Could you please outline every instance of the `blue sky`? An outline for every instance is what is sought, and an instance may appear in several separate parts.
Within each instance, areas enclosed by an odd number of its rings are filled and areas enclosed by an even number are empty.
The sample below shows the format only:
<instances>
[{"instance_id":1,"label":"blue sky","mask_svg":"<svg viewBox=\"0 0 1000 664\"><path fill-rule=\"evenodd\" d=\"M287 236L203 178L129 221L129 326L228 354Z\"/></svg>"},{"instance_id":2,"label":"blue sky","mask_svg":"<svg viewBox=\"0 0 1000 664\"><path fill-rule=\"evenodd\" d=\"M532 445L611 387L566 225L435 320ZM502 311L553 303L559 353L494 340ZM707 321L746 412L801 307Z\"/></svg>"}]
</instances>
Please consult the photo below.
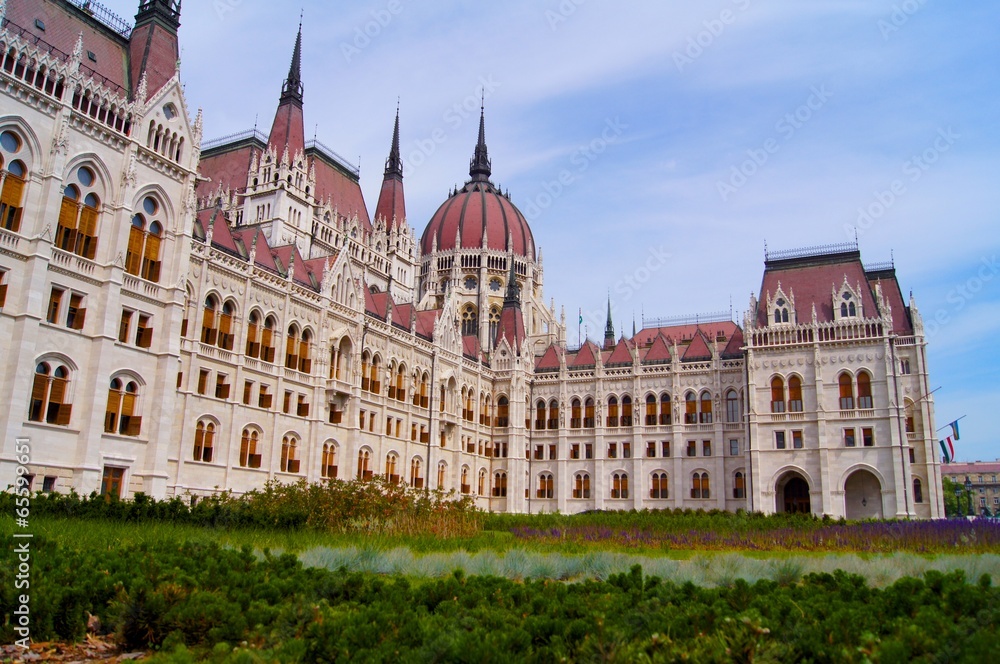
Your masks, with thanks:
<instances>
[{"instance_id":1,"label":"blue sky","mask_svg":"<svg viewBox=\"0 0 1000 664\"><path fill-rule=\"evenodd\" d=\"M632 319L735 310L738 322L760 283L764 251L851 241L856 227L865 262L894 259L903 294L911 290L930 329L930 366L939 426L963 415L959 460L1000 458L1000 436L989 429L987 414L1000 407L1000 369L995 340L1000 334L1000 187L995 182L1000 151L1000 4L983 0L949 4L940 0L690 1L508 0L502 3L397 0L279 3L256 0L204 0L185 4L181 18L182 74L190 106L204 108L206 139L258 125L267 131L288 65L301 6L305 14L303 68L307 133L360 165L367 205L374 209L399 96L408 218L419 234L452 185L464 182L475 141L480 89L486 85L487 138L495 177L529 218L544 256L546 294L566 309L571 345L576 343L576 311L583 310L591 337L600 337L609 290L618 323L630 331ZM126 18L135 14L136 0L107 0L104 4Z\"/></svg>"}]
</instances>

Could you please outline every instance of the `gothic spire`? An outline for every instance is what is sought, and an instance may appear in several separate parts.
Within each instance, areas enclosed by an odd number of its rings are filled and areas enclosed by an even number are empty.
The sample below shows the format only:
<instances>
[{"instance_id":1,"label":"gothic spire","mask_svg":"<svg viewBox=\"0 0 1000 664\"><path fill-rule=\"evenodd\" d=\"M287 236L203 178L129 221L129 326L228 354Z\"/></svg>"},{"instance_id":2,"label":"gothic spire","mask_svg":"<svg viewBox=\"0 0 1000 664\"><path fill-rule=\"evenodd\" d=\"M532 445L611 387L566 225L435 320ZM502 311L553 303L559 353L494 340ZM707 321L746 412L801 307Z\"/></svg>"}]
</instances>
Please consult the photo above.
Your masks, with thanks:
<instances>
[{"instance_id":1,"label":"gothic spire","mask_svg":"<svg viewBox=\"0 0 1000 664\"><path fill-rule=\"evenodd\" d=\"M612 348L615 344L615 336L612 318L610 294L608 298L607 318L605 331L604 346L606 348Z\"/></svg>"},{"instance_id":2,"label":"gothic spire","mask_svg":"<svg viewBox=\"0 0 1000 664\"><path fill-rule=\"evenodd\" d=\"M520 290L517 284L515 272L515 261L512 253L509 259L510 263L510 271L506 291L503 308L510 306L520 309Z\"/></svg>"},{"instance_id":3,"label":"gothic spire","mask_svg":"<svg viewBox=\"0 0 1000 664\"><path fill-rule=\"evenodd\" d=\"M491 164L488 154L485 139L484 102L481 106L481 116L480 120L478 142L475 149L474 156L470 164L470 176L473 181L489 181L491 173Z\"/></svg>"},{"instance_id":4,"label":"gothic spire","mask_svg":"<svg viewBox=\"0 0 1000 664\"><path fill-rule=\"evenodd\" d=\"M288 74L283 84L280 102L293 101L301 105L303 100L303 87L301 79L301 58L302 28L301 17Z\"/></svg>"},{"instance_id":5,"label":"gothic spire","mask_svg":"<svg viewBox=\"0 0 1000 664\"><path fill-rule=\"evenodd\" d=\"M384 176L397 176L401 178L403 173L402 161L400 153L399 140L399 107L397 104L397 109L393 134L390 152L386 162Z\"/></svg>"}]
</instances>

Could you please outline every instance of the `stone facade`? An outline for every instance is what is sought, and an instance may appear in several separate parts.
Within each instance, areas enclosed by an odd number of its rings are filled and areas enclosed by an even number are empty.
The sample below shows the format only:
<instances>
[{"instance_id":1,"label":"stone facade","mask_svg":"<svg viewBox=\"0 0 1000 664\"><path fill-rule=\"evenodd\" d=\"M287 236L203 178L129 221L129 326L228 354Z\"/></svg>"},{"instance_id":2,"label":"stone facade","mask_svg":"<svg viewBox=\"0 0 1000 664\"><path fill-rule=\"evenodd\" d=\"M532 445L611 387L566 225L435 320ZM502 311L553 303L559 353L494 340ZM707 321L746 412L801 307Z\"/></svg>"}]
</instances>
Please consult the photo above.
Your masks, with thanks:
<instances>
[{"instance_id":1,"label":"stone facade","mask_svg":"<svg viewBox=\"0 0 1000 664\"><path fill-rule=\"evenodd\" d=\"M933 446L933 403L927 389L926 342L913 300L905 306L891 265L865 269L855 245L767 257L762 290L742 325L718 319L647 322L630 338L616 337L609 321L605 344L567 348L564 314L544 302L542 258L519 211L491 182L483 117L467 184L452 193L419 239L405 217L397 119L374 221L361 196L357 169L320 143L302 138L301 30L270 134L246 132L201 146L201 116L189 113L177 75L161 75L176 47L179 2L143 2L133 32L62 0L0 2L2 54L0 304L4 368L0 484L13 484L15 439L30 439L33 489L191 497L261 488L266 482L361 478L380 473L410 485L471 495L484 510L522 512L663 508L802 510L835 516L941 517L940 472ZM138 38L158 57L143 65L130 56ZM79 35L73 48L45 40L57 34ZM103 56L117 48L119 72ZM43 32L33 21L42 12L49 25ZM465 212L474 198L482 213Z\"/></svg>"}]
</instances>

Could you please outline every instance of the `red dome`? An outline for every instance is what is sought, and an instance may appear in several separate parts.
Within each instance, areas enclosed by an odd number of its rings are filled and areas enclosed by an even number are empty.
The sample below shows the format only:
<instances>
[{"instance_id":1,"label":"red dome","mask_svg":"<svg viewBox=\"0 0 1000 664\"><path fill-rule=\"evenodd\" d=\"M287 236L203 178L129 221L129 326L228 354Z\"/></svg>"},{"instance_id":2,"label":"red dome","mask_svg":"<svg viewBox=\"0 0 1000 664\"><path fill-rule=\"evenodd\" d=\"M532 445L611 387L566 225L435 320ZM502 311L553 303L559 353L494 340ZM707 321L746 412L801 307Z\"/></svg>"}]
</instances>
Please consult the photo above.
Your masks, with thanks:
<instances>
[{"instance_id":1,"label":"red dome","mask_svg":"<svg viewBox=\"0 0 1000 664\"><path fill-rule=\"evenodd\" d=\"M534 259L535 249L532 233L523 214L488 181L470 181L440 206L425 229L421 241L422 254L426 256L431 254L435 240L438 251L453 250L456 244L456 235L460 238L461 248L483 248L483 237L486 236L486 248L503 252L508 252L508 236L512 239L511 250L517 255Z\"/></svg>"}]
</instances>

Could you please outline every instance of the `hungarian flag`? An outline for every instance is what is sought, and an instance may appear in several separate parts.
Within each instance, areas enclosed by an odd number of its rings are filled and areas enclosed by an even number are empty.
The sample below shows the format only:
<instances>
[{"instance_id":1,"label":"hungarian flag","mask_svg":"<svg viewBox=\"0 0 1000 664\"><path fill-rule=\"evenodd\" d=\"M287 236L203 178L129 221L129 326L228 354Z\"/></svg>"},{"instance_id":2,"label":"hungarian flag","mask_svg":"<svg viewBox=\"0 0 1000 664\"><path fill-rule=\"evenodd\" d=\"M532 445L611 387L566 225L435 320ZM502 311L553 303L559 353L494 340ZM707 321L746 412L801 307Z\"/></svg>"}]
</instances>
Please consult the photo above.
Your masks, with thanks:
<instances>
[{"instance_id":1,"label":"hungarian flag","mask_svg":"<svg viewBox=\"0 0 1000 664\"><path fill-rule=\"evenodd\" d=\"M945 439L939 441L943 454L943 462L946 464L954 460L955 456L954 448L951 435Z\"/></svg>"},{"instance_id":2,"label":"hungarian flag","mask_svg":"<svg viewBox=\"0 0 1000 664\"><path fill-rule=\"evenodd\" d=\"M960 440L958 423L958 419L949 424L952 430L952 437L955 441Z\"/></svg>"}]
</instances>

